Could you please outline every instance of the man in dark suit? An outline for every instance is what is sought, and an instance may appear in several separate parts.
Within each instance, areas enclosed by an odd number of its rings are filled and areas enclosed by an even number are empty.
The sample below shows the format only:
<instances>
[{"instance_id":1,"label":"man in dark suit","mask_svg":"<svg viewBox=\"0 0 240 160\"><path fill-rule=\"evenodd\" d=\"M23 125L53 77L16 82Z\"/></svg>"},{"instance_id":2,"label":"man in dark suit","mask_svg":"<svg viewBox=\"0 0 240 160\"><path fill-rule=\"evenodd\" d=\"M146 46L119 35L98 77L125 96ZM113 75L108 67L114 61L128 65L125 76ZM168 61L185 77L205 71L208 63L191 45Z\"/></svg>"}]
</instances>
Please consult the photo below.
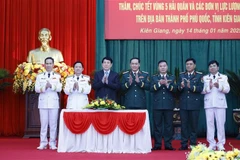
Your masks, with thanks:
<instances>
[{"instance_id":1,"label":"man in dark suit","mask_svg":"<svg viewBox=\"0 0 240 160\"><path fill-rule=\"evenodd\" d=\"M200 107L202 107L203 103L202 102L202 97L201 93L203 89L203 86L202 73L198 72L195 71L196 64L196 60L192 58L189 58L185 61L186 65L186 72L180 73L178 83L178 89L180 92L180 106L181 128L181 146L178 150L187 150L188 148L188 138L190 138L190 145L195 146L193 145L197 145L197 132L199 115Z\"/></svg>"},{"instance_id":2,"label":"man in dark suit","mask_svg":"<svg viewBox=\"0 0 240 160\"><path fill-rule=\"evenodd\" d=\"M106 97L113 100L118 101L117 96L117 92L119 88L120 90L121 85L119 81L119 74L111 70L112 65L113 61L110 57L104 57L102 60L102 70L95 73L93 82L92 86L95 91L95 98L106 98Z\"/></svg>"},{"instance_id":3,"label":"man in dark suit","mask_svg":"<svg viewBox=\"0 0 240 160\"><path fill-rule=\"evenodd\" d=\"M154 138L155 142L153 147L152 150L161 150L162 142L162 137L164 137L164 140L165 150L174 150L176 149L172 147L173 131L173 110L175 105L174 101L174 97L173 93L177 91L177 86L175 82L175 76L167 74L168 66L167 62L164 60L160 60L158 63L158 67L159 73L155 75L152 76L151 80L150 91L153 92L153 110L154 132Z\"/></svg>"},{"instance_id":4,"label":"man in dark suit","mask_svg":"<svg viewBox=\"0 0 240 160\"><path fill-rule=\"evenodd\" d=\"M146 97L145 90L149 90L150 85L148 73L143 71L141 71L139 70L140 66L140 59L135 57L130 60L130 64L131 70L129 71L124 72L123 75L121 83L121 87L124 92L125 90L124 104L127 110L128 109L146 109Z\"/></svg>"}]
</instances>

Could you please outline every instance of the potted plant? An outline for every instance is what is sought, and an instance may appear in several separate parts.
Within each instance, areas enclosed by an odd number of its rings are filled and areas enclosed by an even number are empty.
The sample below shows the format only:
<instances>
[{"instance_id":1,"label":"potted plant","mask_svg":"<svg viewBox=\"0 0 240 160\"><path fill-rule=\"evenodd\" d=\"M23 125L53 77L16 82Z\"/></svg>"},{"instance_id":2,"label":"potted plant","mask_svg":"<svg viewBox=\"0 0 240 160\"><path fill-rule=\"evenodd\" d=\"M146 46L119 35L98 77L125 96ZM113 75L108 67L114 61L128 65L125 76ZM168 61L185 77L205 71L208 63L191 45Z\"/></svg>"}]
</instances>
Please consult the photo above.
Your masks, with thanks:
<instances>
[{"instance_id":1,"label":"potted plant","mask_svg":"<svg viewBox=\"0 0 240 160\"><path fill-rule=\"evenodd\" d=\"M5 69L0 69L0 91L3 90L4 90L4 88L11 85L11 83L9 82L5 82L4 79L8 78L12 77L11 76L7 70Z\"/></svg>"},{"instance_id":2,"label":"potted plant","mask_svg":"<svg viewBox=\"0 0 240 160\"><path fill-rule=\"evenodd\" d=\"M226 73L228 77L229 84L230 84L231 91L235 96L236 94L238 106L240 103L240 70L236 73L232 71L228 70L226 70ZM237 109L233 109L233 118L234 120L237 124L239 128L239 133L237 137L235 138L240 139L240 108L235 108Z\"/></svg>"}]
</instances>

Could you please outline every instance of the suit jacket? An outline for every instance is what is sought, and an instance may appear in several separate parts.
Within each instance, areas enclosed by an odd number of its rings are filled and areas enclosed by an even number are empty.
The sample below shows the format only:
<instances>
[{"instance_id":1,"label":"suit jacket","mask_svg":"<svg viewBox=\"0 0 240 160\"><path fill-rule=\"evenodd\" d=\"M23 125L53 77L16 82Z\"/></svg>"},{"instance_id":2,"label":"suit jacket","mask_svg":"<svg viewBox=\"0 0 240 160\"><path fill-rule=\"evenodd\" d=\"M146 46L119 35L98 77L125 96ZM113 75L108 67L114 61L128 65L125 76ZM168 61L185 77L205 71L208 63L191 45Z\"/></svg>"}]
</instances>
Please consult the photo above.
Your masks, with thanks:
<instances>
[{"instance_id":1,"label":"suit jacket","mask_svg":"<svg viewBox=\"0 0 240 160\"><path fill-rule=\"evenodd\" d=\"M146 109L146 97L145 90L149 90L150 86L149 77L147 72L141 71L138 72L138 76L140 80L140 82L139 83L135 82L135 77L132 72L133 71L127 71L123 73L123 75L121 83L121 87L124 92L125 90L124 103L126 109ZM129 80L131 76L132 78L132 84L129 83Z\"/></svg>"},{"instance_id":2,"label":"suit jacket","mask_svg":"<svg viewBox=\"0 0 240 160\"><path fill-rule=\"evenodd\" d=\"M89 94L91 90L90 77L82 74L83 75L80 75L78 80L77 81L77 76L75 75L67 77L66 82L66 86L65 84L64 91L66 95L67 93L68 97L67 104L66 108L69 109L82 109L87 105L89 104L88 97L87 95ZM73 87L75 82L78 82L79 88L78 92L76 89L74 92Z\"/></svg>"},{"instance_id":3,"label":"suit jacket","mask_svg":"<svg viewBox=\"0 0 240 160\"><path fill-rule=\"evenodd\" d=\"M104 75L104 71L102 70L95 73L93 82L92 86L95 91L95 98L101 98L108 97L110 99L117 101L117 92L120 88L121 86L119 81L119 77L118 73L114 72L115 71L110 71L109 75L108 76L108 84L104 83L102 83L102 79Z\"/></svg>"},{"instance_id":4,"label":"suit jacket","mask_svg":"<svg viewBox=\"0 0 240 160\"><path fill-rule=\"evenodd\" d=\"M159 85L159 83L158 83L161 78L161 75L159 74L155 75L153 75L151 79L150 91L153 93L153 109L174 109L175 105L174 96L174 91L175 93L177 89L177 85L175 83L175 76L171 75L166 75L167 80L170 80L168 88L166 85Z\"/></svg>"},{"instance_id":5,"label":"suit jacket","mask_svg":"<svg viewBox=\"0 0 240 160\"><path fill-rule=\"evenodd\" d=\"M201 93L203 89L203 85L202 74L203 73L194 71L193 75L189 78L187 72L180 73L178 83L178 89L180 92L180 109L189 110L199 110L202 105L202 97ZM184 88L181 88L181 84L182 80L184 80L185 86ZM191 81L190 82L190 88L187 87L187 80Z\"/></svg>"},{"instance_id":6,"label":"suit jacket","mask_svg":"<svg viewBox=\"0 0 240 160\"><path fill-rule=\"evenodd\" d=\"M48 79L48 74L47 72L43 72L45 73L38 74L36 80L35 87L35 91L38 93L40 93L38 103L38 108L59 108L59 97L57 93L57 92L61 92L62 88L62 84L60 81L61 77L58 73L52 72L51 71L50 76ZM52 85L52 88L45 89L48 80L51 85Z\"/></svg>"},{"instance_id":7,"label":"suit jacket","mask_svg":"<svg viewBox=\"0 0 240 160\"><path fill-rule=\"evenodd\" d=\"M215 78L213 78L213 75L209 74L204 76L203 78L204 84L204 88L202 92L204 95L205 93L204 100L204 108L227 108L227 104L225 94L229 92L230 91L230 87L228 81L228 77L225 75L218 73L215 76ZM209 84L211 79L213 84L214 83L218 81L219 84L219 88L213 87L211 90Z\"/></svg>"}]
</instances>

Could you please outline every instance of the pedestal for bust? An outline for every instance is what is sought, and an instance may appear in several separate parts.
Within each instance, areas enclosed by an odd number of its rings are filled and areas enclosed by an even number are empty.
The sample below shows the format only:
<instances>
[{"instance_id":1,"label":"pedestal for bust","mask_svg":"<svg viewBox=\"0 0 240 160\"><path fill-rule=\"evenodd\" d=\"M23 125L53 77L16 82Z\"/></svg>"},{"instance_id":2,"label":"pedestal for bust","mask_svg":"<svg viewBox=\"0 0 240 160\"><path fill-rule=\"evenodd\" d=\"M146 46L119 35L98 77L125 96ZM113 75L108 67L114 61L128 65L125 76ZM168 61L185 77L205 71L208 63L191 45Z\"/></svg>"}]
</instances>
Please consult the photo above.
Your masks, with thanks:
<instances>
[{"instance_id":1,"label":"pedestal for bust","mask_svg":"<svg viewBox=\"0 0 240 160\"><path fill-rule=\"evenodd\" d=\"M178 109L174 109L173 120L174 132L174 136L172 137L176 140L181 140L181 123L180 114L180 110Z\"/></svg>"},{"instance_id":2,"label":"pedestal for bust","mask_svg":"<svg viewBox=\"0 0 240 160\"><path fill-rule=\"evenodd\" d=\"M35 137L40 137L40 119L38 105L38 100L39 94L35 92L26 92L25 99L26 97L26 108L25 123L25 127L24 138Z\"/></svg>"},{"instance_id":3,"label":"pedestal for bust","mask_svg":"<svg viewBox=\"0 0 240 160\"><path fill-rule=\"evenodd\" d=\"M236 138L236 139L240 140L240 110L238 109L234 109L233 112L233 118L236 123L238 126L238 134Z\"/></svg>"},{"instance_id":4,"label":"pedestal for bust","mask_svg":"<svg viewBox=\"0 0 240 160\"><path fill-rule=\"evenodd\" d=\"M40 122L40 118L38 106L38 101L39 93L33 92L26 92L25 99L26 97L26 104L25 108L26 112L25 119L25 125L24 138L36 137L40 137L40 130L41 126ZM59 103L61 107L61 100L60 102L61 97L61 93L58 93L59 99Z\"/></svg>"}]
</instances>

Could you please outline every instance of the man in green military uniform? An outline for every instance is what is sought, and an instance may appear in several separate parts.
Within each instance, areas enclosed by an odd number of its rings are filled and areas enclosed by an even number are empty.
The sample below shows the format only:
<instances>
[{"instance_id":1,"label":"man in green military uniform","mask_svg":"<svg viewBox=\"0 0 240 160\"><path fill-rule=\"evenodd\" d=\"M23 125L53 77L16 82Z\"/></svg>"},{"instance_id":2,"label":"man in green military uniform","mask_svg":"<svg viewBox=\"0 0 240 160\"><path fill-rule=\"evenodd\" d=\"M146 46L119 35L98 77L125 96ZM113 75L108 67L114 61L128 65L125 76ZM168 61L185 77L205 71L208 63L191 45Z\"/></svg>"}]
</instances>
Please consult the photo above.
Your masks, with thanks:
<instances>
[{"instance_id":1,"label":"man in green military uniform","mask_svg":"<svg viewBox=\"0 0 240 160\"><path fill-rule=\"evenodd\" d=\"M180 106L181 128L181 146L178 150L187 150L188 148L188 138L190 138L190 145L197 145L197 133L199 114L200 109L203 105L202 101L202 97L201 93L203 89L202 73L198 72L195 71L196 64L196 60L192 58L189 58L185 61L186 65L186 72L180 73L178 83L178 89L180 92Z\"/></svg>"},{"instance_id":2,"label":"man in green military uniform","mask_svg":"<svg viewBox=\"0 0 240 160\"><path fill-rule=\"evenodd\" d=\"M173 93L177 91L177 86L175 82L175 76L167 74L168 68L167 62L164 60L160 60L158 63L158 67L159 73L155 75L152 76L151 81L150 91L153 92L153 110L154 132L154 138L155 142L153 147L152 150L161 150L162 142L162 137L164 138L164 142L165 150L174 150L176 149L172 147L173 133L173 110L175 105L174 101L174 97Z\"/></svg>"},{"instance_id":3,"label":"man in green military uniform","mask_svg":"<svg viewBox=\"0 0 240 160\"><path fill-rule=\"evenodd\" d=\"M141 71L139 70L140 66L140 59L135 57L130 60L130 64L131 70L129 71L124 72L123 75L121 83L121 87L124 92L125 90L124 106L125 104L126 109L146 109L146 97L145 90L149 90L150 83L149 81L149 77L147 72Z\"/></svg>"}]
</instances>

